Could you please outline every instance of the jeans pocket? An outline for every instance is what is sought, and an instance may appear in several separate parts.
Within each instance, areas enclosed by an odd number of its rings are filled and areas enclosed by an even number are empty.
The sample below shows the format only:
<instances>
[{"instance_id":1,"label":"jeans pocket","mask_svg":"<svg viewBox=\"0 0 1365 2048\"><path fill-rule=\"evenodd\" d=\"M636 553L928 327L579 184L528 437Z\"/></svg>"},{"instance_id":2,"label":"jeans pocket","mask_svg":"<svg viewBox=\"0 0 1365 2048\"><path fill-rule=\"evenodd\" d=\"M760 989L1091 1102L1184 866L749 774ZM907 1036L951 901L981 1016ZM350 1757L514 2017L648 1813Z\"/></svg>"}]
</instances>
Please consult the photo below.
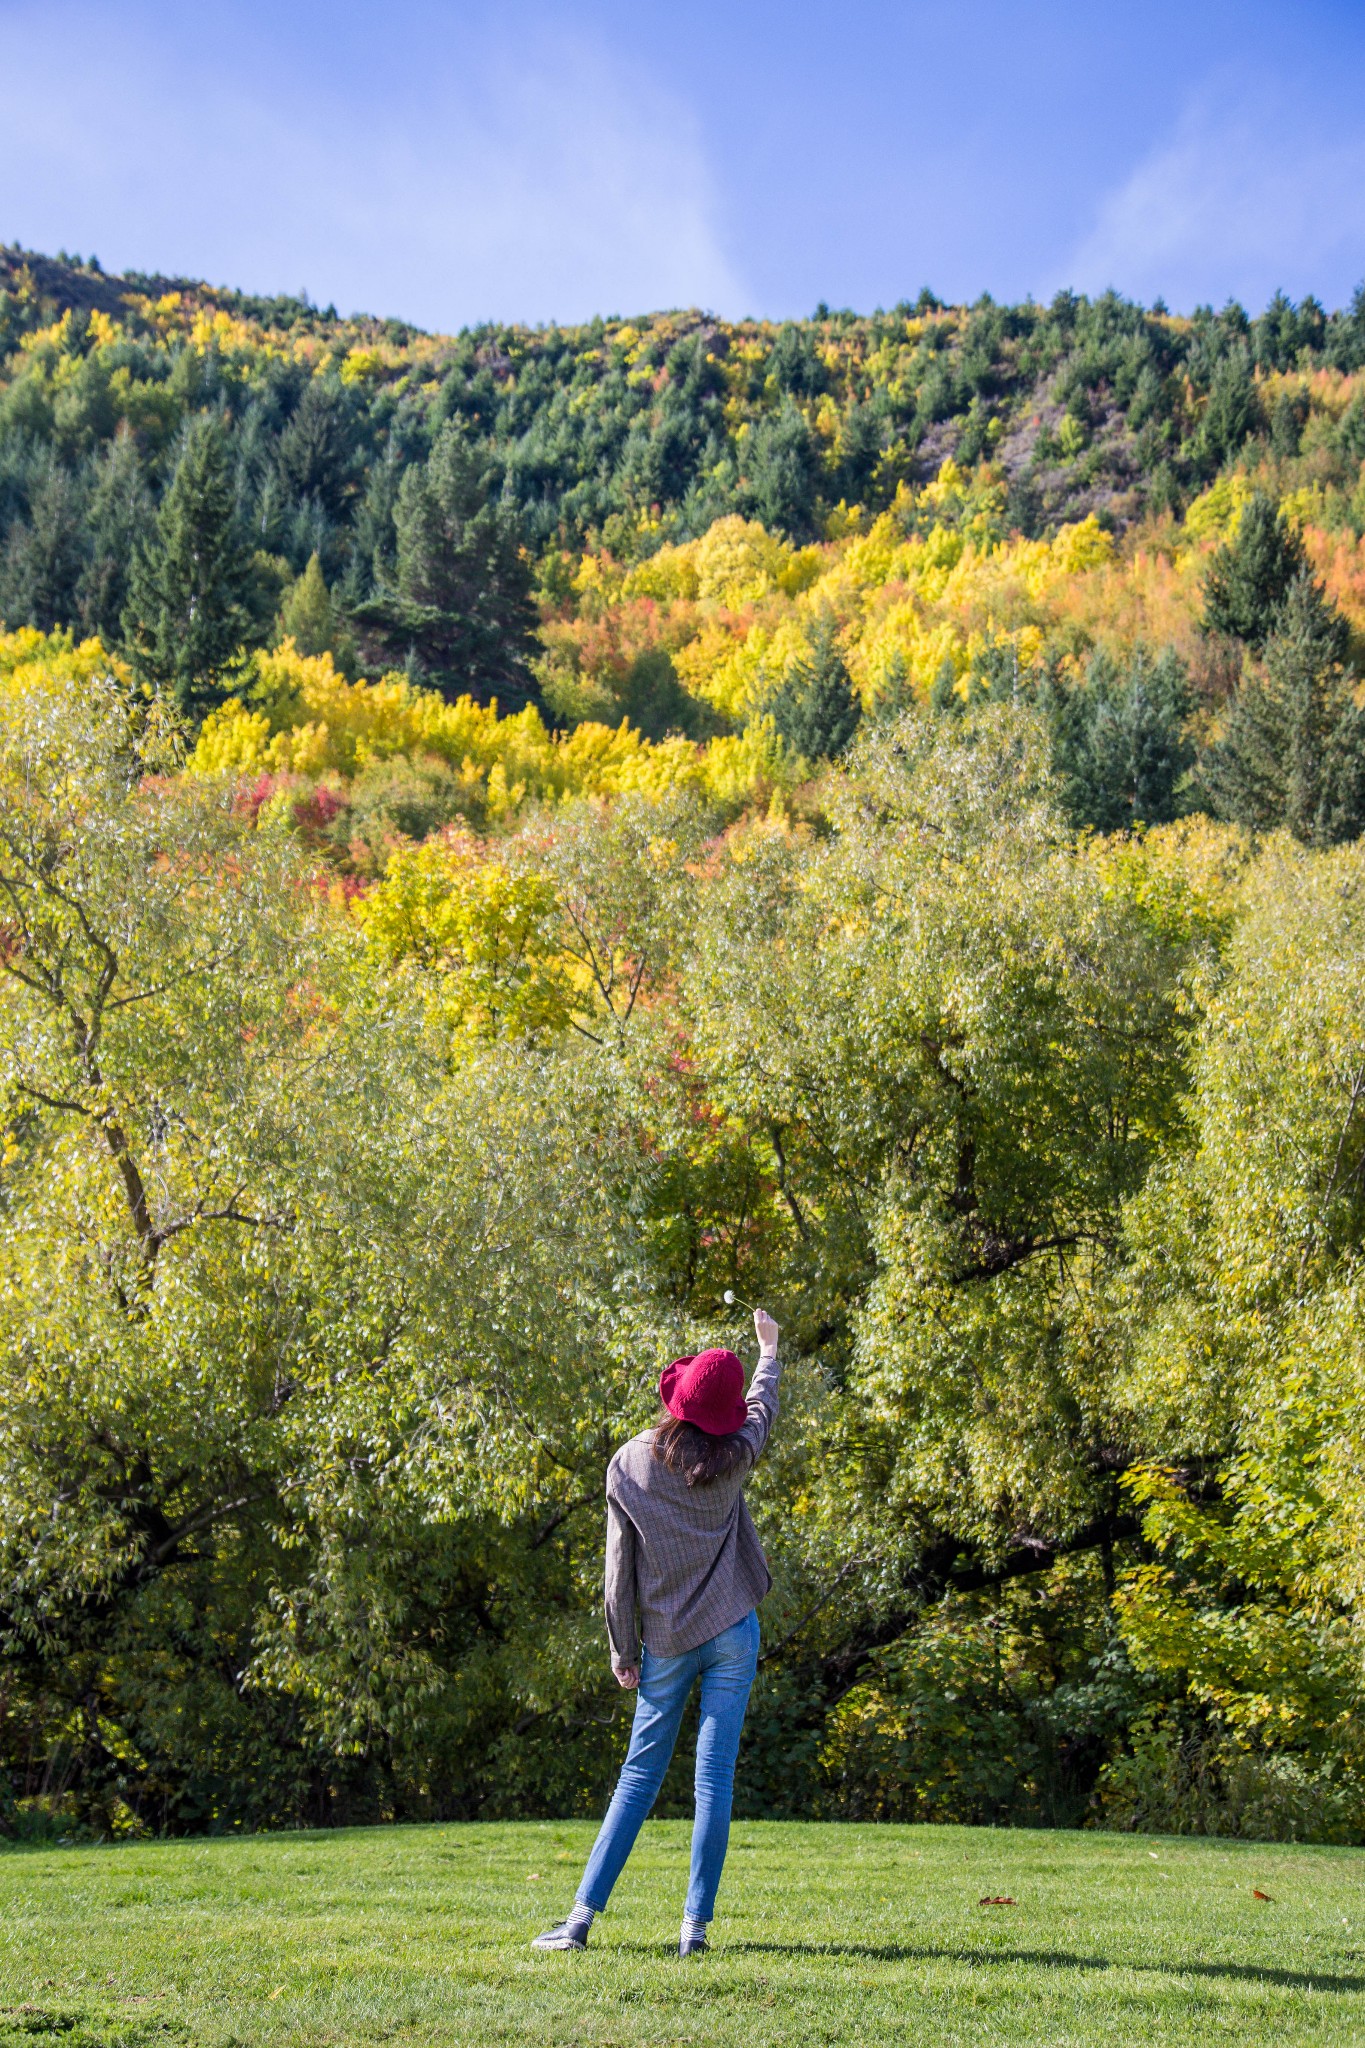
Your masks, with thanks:
<instances>
[{"instance_id":1,"label":"jeans pocket","mask_svg":"<svg viewBox=\"0 0 1365 2048\"><path fill-rule=\"evenodd\" d=\"M740 1667L756 1667L759 1642L759 1631L756 1611L752 1611L714 1639L712 1648L717 1662Z\"/></svg>"}]
</instances>

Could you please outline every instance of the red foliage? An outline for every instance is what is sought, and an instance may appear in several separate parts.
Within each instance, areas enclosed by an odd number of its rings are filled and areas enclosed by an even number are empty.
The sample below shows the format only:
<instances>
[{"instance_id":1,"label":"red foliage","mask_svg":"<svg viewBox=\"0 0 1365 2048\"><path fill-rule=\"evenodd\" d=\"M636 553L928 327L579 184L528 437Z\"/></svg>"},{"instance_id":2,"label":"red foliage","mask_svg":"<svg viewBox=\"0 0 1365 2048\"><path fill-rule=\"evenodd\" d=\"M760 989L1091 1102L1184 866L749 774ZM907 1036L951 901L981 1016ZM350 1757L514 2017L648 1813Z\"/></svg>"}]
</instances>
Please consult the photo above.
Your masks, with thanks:
<instances>
[{"instance_id":1,"label":"red foliage","mask_svg":"<svg viewBox=\"0 0 1365 2048\"><path fill-rule=\"evenodd\" d=\"M253 782L240 784L234 799L234 809L253 824L257 821L262 807L269 801L278 785L279 779L263 771Z\"/></svg>"},{"instance_id":2,"label":"red foliage","mask_svg":"<svg viewBox=\"0 0 1365 2048\"><path fill-rule=\"evenodd\" d=\"M366 894L372 885L371 880L353 873L342 873L325 866L314 870L304 884L304 888L317 896L326 897L337 896L348 905Z\"/></svg>"},{"instance_id":3,"label":"red foliage","mask_svg":"<svg viewBox=\"0 0 1365 2048\"><path fill-rule=\"evenodd\" d=\"M345 807L345 801L338 792L326 785L317 785L296 798L291 808L294 825L306 836L324 831Z\"/></svg>"}]
</instances>

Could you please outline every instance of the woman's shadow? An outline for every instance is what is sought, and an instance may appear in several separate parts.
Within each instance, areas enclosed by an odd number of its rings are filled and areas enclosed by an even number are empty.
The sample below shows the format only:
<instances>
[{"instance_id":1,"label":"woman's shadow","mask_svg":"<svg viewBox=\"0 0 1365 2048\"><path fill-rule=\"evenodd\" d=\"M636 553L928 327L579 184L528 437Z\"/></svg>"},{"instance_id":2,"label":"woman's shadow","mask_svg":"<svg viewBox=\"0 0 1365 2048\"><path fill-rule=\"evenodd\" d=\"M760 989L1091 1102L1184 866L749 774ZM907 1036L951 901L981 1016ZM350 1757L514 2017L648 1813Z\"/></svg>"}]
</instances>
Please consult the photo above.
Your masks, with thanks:
<instances>
[{"instance_id":1,"label":"woman's shadow","mask_svg":"<svg viewBox=\"0 0 1365 2048\"><path fill-rule=\"evenodd\" d=\"M729 1953L889 1962L945 1960L971 1965L1003 1964L1079 1970L1105 1970L1126 1967L1173 1976L1188 1975L1263 1983L1282 1987L1346 1993L1365 1992L1365 1975L1349 1975L1200 1960L1128 1964L1103 1956L1081 1955L1059 1950L1031 1950L932 1946L923 1944L838 1944L834 1943L726 1942L725 1949Z\"/></svg>"}]
</instances>

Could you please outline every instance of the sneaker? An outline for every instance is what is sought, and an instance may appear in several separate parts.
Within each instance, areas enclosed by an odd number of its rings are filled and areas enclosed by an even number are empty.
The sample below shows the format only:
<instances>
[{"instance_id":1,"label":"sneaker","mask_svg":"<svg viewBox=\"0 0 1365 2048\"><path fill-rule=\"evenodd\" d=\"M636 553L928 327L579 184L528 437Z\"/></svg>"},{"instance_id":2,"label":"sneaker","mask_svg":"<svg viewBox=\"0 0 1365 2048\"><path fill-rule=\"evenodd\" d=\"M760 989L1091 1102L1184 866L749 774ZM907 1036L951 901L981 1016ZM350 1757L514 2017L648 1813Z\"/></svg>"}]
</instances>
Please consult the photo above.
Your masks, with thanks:
<instances>
[{"instance_id":1,"label":"sneaker","mask_svg":"<svg viewBox=\"0 0 1365 2048\"><path fill-rule=\"evenodd\" d=\"M575 1930L566 1920L534 1938L530 1945L537 1950L585 1950L587 1945L586 1934Z\"/></svg>"},{"instance_id":2,"label":"sneaker","mask_svg":"<svg viewBox=\"0 0 1365 2048\"><path fill-rule=\"evenodd\" d=\"M695 1936L680 1940L679 1947L679 1954L680 1958L704 1954L709 1951L709 1945L705 1937Z\"/></svg>"}]
</instances>

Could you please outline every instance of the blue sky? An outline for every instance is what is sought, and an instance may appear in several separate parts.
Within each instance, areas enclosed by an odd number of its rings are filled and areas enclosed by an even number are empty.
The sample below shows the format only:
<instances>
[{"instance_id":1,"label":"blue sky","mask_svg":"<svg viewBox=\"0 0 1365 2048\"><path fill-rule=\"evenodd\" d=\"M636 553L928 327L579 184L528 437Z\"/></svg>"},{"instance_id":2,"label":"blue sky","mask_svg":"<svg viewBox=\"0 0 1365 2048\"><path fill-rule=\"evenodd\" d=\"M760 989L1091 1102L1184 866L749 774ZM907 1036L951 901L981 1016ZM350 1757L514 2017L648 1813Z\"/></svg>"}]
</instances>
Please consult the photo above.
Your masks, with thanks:
<instances>
[{"instance_id":1,"label":"blue sky","mask_svg":"<svg viewBox=\"0 0 1365 2048\"><path fill-rule=\"evenodd\" d=\"M1238 296L1255 311L1276 287L1341 304L1365 274L1365 4L1360 0L1144 0L1137 6L991 0L841 0L837 6L767 0L537 0L474 6L457 0L251 0L197 7L154 0L0 0L0 240L98 255L107 268L163 269L262 291L307 289L315 299L448 329L487 317L567 320L681 304L776 317L809 312L818 300L870 310L931 287L953 299L1115 287L1181 309Z\"/></svg>"}]
</instances>

